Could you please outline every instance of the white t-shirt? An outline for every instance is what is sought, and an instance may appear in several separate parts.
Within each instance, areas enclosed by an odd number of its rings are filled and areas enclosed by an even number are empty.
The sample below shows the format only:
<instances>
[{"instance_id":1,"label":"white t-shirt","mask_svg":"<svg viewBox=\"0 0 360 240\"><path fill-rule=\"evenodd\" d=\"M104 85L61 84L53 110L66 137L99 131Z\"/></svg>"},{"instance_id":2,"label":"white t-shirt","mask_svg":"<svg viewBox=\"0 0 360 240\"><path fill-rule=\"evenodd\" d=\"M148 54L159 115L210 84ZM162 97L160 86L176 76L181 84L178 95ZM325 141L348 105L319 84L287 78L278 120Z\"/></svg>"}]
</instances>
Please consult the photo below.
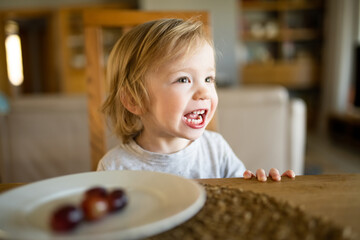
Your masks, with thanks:
<instances>
[{"instance_id":1,"label":"white t-shirt","mask_svg":"<svg viewBox=\"0 0 360 240\"><path fill-rule=\"evenodd\" d=\"M161 154L147 151L142 148L133 140L126 144L121 144L109 151L100 161L97 169L98 171L107 170L144 170L169 173L181 176L187 178L219 178L242 177L245 170L244 164L239 160L223 137L218 133L209 131L205 131L203 135L194 141L187 147L175 153L169 154Z\"/></svg>"}]
</instances>

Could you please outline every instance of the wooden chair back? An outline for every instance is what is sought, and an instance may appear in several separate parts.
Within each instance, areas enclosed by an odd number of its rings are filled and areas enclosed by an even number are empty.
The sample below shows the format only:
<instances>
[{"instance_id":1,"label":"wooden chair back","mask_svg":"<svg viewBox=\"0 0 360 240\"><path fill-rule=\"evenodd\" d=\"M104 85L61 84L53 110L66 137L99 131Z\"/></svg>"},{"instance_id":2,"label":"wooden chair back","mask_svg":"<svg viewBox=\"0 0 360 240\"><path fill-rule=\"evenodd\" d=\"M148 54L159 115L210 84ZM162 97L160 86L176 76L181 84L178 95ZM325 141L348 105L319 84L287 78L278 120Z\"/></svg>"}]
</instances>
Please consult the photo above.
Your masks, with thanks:
<instances>
[{"instance_id":1,"label":"wooden chair back","mask_svg":"<svg viewBox=\"0 0 360 240\"><path fill-rule=\"evenodd\" d=\"M103 49L102 28L107 27L115 27L127 29L146 22L158 19L167 18L176 18L187 19L195 17L202 21L210 32L209 16L207 12L191 11L192 12L165 11L167 12L153 11L121 10L97 9L95 10L85 10L83 14L84 29L85 35L86 68L88 104L90 135L91 162L92 170L96 170L99 161L107 151L106 134L106 122L104 117L100 110L106 95L105 91L106 87L105 74L103 59ZM216 130L216 121L212 121L207 129Z\"/></svg>"}]
</instances>

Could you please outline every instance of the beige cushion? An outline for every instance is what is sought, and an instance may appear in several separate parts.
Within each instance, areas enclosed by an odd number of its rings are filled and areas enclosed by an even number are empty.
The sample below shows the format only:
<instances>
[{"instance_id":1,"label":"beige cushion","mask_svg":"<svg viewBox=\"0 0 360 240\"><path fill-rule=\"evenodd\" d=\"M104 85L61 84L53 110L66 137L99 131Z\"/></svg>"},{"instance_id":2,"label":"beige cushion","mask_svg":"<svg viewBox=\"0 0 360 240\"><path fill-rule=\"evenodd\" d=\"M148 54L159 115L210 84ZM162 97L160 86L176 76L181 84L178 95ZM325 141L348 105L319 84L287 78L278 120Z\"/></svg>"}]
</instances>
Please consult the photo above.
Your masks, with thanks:
<instances>
[{"instance_id":1,"label":"beige cushion","mask_svg":"<svg viewBox=\"0 0 360 240\"><path fill-rule=\"evenodd\" d=\"M290 100L286 89L281 87L259 86L256 87L243 87L227 89L222 88L218 89L219 100L218 111L218 117L219 131L229 143L238 157L243 161L248 169L255 171L259 168L263 168L267 171L272 167L278 168L281 172L287 169L292 169L298 174L303 174L304 162L305 126L305 104L301 99Z\"/></svg>"}]
</instances>

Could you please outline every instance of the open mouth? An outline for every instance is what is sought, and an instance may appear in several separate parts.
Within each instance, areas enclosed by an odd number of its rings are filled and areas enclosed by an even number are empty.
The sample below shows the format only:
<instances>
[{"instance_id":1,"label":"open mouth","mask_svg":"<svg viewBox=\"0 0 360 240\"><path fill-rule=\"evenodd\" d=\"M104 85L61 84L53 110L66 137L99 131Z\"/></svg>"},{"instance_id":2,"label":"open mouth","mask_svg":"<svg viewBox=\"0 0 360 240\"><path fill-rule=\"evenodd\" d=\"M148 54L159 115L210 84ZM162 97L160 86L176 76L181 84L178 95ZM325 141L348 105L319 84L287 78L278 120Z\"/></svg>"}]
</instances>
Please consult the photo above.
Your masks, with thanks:
<instances>
[{"instance_id":1,"label":"open mouth","mask_svg":"<svg viewBox=\"0 0 360 240\"><path fill-rule=\"evenodd\" d=\"M201 128L205 125L205 121L207 112L207 110L203 109L198 109L200 110L196 110L189 113L184 116L185 123L189 126L193 128Z\"/></svg>"}]
</instances>

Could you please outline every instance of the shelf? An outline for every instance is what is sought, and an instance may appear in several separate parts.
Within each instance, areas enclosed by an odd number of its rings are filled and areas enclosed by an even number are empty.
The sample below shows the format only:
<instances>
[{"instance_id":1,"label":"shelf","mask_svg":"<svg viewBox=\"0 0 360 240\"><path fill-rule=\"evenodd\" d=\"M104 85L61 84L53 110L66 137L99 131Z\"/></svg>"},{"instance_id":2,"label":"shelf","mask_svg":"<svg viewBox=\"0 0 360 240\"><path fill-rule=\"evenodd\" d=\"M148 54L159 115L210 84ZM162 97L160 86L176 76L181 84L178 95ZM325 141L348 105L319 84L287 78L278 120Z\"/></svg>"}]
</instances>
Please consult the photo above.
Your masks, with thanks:
<instances>
[{"instance_id":1,"label":"shelf","mask_svg":"<svg viewBox=\"0 0 360 240\"><path fill-rule=\"evenodd\" d=\"M242 11L286 11L307 10L317 9L321 8L321 2L319 1L300 1L302 0L294 1L287 1L283 0L273 1L264 1L256 0L252 1L248 0L246 1L242 1L241 7L242 6Z\"/></svg>"},{"instance_id":2,"label":"shelf","mask_svg":"<svg viewBox=\"0 0 360 240\"><path fill-rule=\"evenodd\" d=\"M323 34L323 28L324 12L326 1L322 0L239 0L239 17L240 15L238 42L239 40L239 58L240 60L239 69L240 83L246 85L282 85L307 103L307 125L309 129L315 126L317 121L318 107L320 89Z\"/></svg>"},{"instance_id":3,"label":"shelf","mask_svg":"<svg viewBox=\"0 0 360 240\"><path fill-rule=\"evenodd\" d=\"M311 29L307 29L303 28L305 29L283 29L278 32L280 33L273 37L267 37L266 35L259 37L254 36L250 31L247 31L243 32L241 39L246 42L265 41L273 41L277 42L288 41L301 41L316 40L320 38L320 35L318 30Z\"/></svg>"},{"instance_id":4,"label":"shelf","mask_svg":"<svg viewBox=\"0 0 360 240\"><path fill-rule=\"evenodd\" d=\"M259 83L280 84L286 87L291 88L303 89L317 87L320 80L320 67L322 34L323 2L319 0L239 0L242 22L240 28L239 41L242 42L242 66L241 81L244 83Z\"/></svg>"},{"instance_id":5,"label":"shelf","mask_svg":"<svg viewBox=\"0 0 360 240\"><path fill-rule=\"evenodd\" d=\"M292 61L281 61L261 63L248 64L242 67L242 71L241 72L244 85L245 84L279 84L289 88L295 88L300 89L311 88L317 86L319 82L319 72L320 66L312 59L305 58Z\"/></svg>"}]
</instances>

